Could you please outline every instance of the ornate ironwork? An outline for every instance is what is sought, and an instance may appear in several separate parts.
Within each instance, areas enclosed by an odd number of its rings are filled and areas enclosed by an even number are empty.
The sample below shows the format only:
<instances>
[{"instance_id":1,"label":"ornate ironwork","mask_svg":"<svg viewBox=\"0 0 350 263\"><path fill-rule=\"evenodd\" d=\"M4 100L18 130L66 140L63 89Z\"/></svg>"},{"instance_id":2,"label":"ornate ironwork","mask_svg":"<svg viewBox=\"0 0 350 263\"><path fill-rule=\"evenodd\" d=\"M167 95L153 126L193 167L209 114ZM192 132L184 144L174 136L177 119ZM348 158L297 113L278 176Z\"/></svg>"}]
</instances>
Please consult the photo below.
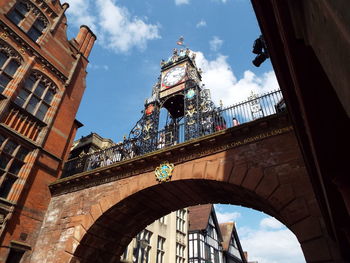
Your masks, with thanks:
<instances>
[{"instance_id":1,"label":"ornate ironwork","mask_svg":"<svg viewBox=\"0 0 350 263\"><path fill-rule=\"evenodd\" d=\"M158 130L157 115L150 115L144 118L147 113L144 111L141 119L135 126L130 133L129 137L119 144L110 148L72 159L66 162L64 170L64 177L105 166L138 156L177 144L185 142L191 139L214 133L224 129L229 128L252 121L260 117L267 116L280 113L279 106L283 97L280 90L260 96L255 96L249 100L226 108L208 106L205 111L197 109L188 115L185 115L185 121L178 121L173 119L168 123L164 129ZM194 96L191 90L188 100L199 100L203 103L206 91L199 95L194 89ZM262 113L257 116L251 109L251 105L256 105L257 100L260 106L259 111ZM155 110L151 111L159 115L159 107L155 101ZM185 102L185 106L189 111L189 105L193 105L197 103ZM193 87L189 87L185 92L189 92ZM151 105L146 103L145 107L146 109ZM196 122L191 124L192 119ZM147 124L148 120L152 121ZM146 129L145 126L149 125Z\"/></svg>"}]
</instances>

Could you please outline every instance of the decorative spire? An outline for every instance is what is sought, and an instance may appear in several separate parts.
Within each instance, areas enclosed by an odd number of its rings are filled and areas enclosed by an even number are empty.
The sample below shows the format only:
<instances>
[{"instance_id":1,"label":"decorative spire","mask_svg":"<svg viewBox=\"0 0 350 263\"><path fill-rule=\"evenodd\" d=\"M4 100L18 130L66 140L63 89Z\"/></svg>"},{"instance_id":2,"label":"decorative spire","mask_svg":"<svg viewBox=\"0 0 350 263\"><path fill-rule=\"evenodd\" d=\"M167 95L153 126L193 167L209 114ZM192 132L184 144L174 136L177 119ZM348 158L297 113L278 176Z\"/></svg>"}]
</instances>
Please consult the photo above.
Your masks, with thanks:
<instances>
[{"instance_id":1,"label":"decorative spire","mask_svg":"<svg viewBox=\"0 0 350 263\"><path fill-rule=\"evenodd\" d=\"M184 37L182 36L180 36L178 42L177 40L177 45L179 45L185 47L184 42Z\"/></svg>"}]
</instances>

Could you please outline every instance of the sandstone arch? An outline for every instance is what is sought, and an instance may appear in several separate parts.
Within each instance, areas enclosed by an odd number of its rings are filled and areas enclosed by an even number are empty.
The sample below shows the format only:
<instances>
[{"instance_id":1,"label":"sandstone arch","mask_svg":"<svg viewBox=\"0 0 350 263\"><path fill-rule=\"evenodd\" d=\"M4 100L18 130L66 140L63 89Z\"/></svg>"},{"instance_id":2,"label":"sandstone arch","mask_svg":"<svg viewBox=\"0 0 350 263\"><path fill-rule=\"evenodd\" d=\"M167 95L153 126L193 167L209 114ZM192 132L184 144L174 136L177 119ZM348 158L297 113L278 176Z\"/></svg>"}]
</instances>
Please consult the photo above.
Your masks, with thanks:
<instances>
[{"instance_id":1,"label":"sandstone arch","mask_svg":"<svg viewBox=\"0 0 350 263\"><path fill-rule=\"evenodd\" d=\"M116 262L133 236L154 220L172 211L191 205L209 203L227 203L246 206L262 211L275 217L287 226L298 238L307 262L323 262L328 261L337 262L338 254L326 232L323 220L292 129L280 129L281 132L271 132L271 127L268 127L270 136L255 136L241 144L230 144L238 146L215 152L210 144L212 137L201 139L206 141L201 145L211 148L212 152L200 157L196 156L176 163L173 177L170 182L160 184L155 180L153 169L113 181L102 183L103 172L113 174L114 168L103 168L96 172L94 178L98 184L83 188L69 186L70 191L56 194L52 199L42 230L40 239L35 249L31 262ZM131 166L136 163L148 165L142 158L152 158L159 162L161 161L155 157L163 155L175 160L177 155L182 156L191 154L191 150L184 150L180 147L126 162L122 165ZM227 146L226 138L232 141L233 131L226 131L216 135L215 147L222 142ZM82 174L60 184L72 184L73 179L83 184L84 176L90 176ZM189 149L201 143L197 140L188 145ZM51 244L46 250L42 248L45 243ZM252 126L248 132L254 131Z\"/></svg>"}]
</instances>

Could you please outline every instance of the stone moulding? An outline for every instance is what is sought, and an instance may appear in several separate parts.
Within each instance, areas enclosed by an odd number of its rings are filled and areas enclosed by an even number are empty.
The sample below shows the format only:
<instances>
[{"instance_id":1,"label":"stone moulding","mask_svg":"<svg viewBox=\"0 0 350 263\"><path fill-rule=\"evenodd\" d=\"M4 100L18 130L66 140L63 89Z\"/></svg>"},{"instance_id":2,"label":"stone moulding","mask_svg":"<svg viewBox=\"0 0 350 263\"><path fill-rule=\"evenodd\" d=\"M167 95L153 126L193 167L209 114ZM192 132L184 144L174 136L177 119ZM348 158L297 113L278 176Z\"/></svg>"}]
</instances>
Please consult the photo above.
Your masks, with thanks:
<instances>
[{"instance_id":1,"label":"stone moulding","mask_svg":"<svg viewBox=\"0 0 350 263\"><path fill-rule=\"evenodd\" d=\"M148 172L153 172L162 160L167 160L173 164L176 165L192 160L214 154L261 140L274 136L293 131L293 129L286 114L278 114L259 119L255 121L231 128L206 136L201 137L190 141L130 159L107 166L88 171L61 179L49 185L50 190L53 195L58 195L78 191L82 189L91 187L107 183Z\"/></svg>"},{"instance_id":2,"label":"stone moulding","mask_svg":"<svg viewBox=\"0 0 350 263\"><path fill-rule=\"evenodd\" d=\"M64 82L68 79L65 75L46 59L37 52L34 47L33 47L22 39L22 38L10 28L1 21L0 22L0 27L4 32L0 33L0 37L5 40L9 37L10 37L21 46L22 46L21 50L22 54L23 52L27 52L31 53L38 58L39 61L44 65L46 69L48 69L61 80Z\"/></svg>"}]
</instances>

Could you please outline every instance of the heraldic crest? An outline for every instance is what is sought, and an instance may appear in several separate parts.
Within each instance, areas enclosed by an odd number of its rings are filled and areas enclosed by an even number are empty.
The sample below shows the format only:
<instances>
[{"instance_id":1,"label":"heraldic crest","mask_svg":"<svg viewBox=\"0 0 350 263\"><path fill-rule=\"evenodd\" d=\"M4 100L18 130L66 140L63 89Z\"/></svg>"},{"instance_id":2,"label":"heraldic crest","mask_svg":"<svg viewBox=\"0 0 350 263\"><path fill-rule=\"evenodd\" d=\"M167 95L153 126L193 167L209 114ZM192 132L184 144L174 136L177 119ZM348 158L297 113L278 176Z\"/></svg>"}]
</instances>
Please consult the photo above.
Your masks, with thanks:
<instances>
[{"instance_id":1,"label":"heraldic crest","mask_svg":"<svg viewBox=\"0 0 350 263\"><path fill-rule=\"evenodd\" d=\"M165 182L170 180L172 176L172 173L174 169L174 164L170 164L169 162L165 162L163 163L155 169L155 174L157 181L161 182Z\"/></svg>"}]
</instances>

